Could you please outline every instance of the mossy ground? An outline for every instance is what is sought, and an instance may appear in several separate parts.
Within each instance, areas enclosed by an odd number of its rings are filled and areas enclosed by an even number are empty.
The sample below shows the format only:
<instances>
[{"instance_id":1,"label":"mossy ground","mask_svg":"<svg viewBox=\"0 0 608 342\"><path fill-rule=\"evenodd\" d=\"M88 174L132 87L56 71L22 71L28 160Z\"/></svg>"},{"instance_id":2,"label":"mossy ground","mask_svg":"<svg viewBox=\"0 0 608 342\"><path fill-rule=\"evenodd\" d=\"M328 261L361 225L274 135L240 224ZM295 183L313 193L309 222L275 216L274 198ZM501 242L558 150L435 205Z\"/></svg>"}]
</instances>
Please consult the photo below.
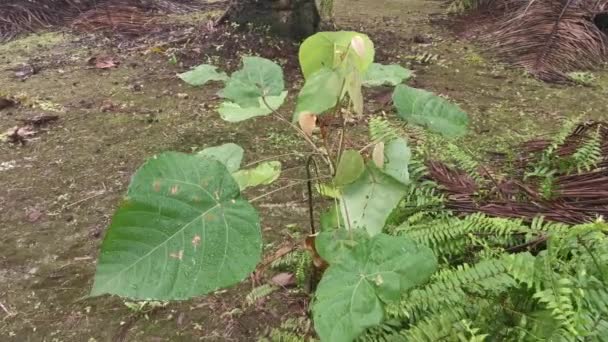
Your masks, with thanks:
<instances>
[{"instance_id":1,"label":"mossy ground","mask_svg":"<svg viewBox=\"0 0 608 342\"><path fill-rule=\"evenodd\" d=\"M100 45L82 44L82 37L58 32L31 36L0 46L0 95L20 97L22 106L0 112L0 133L18 124L20 119L42 112L57 114L61 118L23 146L3 143L0 148L0 302L9 313L0 310L0 339L6 341L251 341L270 327L278 327L287 316L305 316L307 303L305 295L279 290L258 305L246 306L244 298L251 288L251 282L246 281L237 288L202 299L170 304L146 313L135 313L116 298L84 298L90 288L101 236L135 169L150 155L167 150L190 151L227 142L237 142L245 148L249 160L306 149L293 138L289 130L270 118L239 124L224 124L213 110L216 89L198 89L185 86L175 76L183 67L161 54L136 52L126 54ZM417 74L412 84L441 94L460 104L472 117L472 130L462 143L477 151L496 151L533 136L550 134L563 118L578 117L604 119L608 118L608 72L594 72L597 79L593 87L551 85L539 82L493 59L470 42L458 39L446 28L432 20L443 10L438 2L385 0L336 1L336 24L370 33L385 60L411 66ZM294 223L306 227L306 207L302 188L259 201L268 251L277 247L286 234L285 227ZM118 54L121 59L120 67L108 70L91 69L86 60L101 54ZM8 69L22 62L33 63L41 69L26 81L18 81ZM431 44L415 44L411 38L421 34L431 36ZM301 167L301 161L290 159L285 167ZM427 63L419 63L419 56L438 56Z\"/></svg>"}]
</instances>

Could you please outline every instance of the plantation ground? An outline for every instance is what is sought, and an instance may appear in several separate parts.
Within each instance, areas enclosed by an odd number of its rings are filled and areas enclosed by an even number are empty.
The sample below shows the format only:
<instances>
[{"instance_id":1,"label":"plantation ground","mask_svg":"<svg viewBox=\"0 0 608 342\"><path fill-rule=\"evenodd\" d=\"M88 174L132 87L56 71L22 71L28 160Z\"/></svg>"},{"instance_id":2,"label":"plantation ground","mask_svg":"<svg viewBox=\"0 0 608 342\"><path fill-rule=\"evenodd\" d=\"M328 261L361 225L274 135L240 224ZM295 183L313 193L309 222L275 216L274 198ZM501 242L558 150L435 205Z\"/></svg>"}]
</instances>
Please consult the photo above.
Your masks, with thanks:
<instances>
[{"instance_id":1,"label":"plantation ground","mask_svg":"<svg viewBox=\"0 0 608 342\"><path fill-rule=\"evenodd\" d=\"M171 57L150 45L127 51L85 37L58 33L48 33L28 37L0 46L0 95L21 97L22 106L0 110L0 133L21 124L19 120L43 113L60 116L24 145L4 143L0 144L0 341L251 341L271 327L278 327L284 318L306 316L307 295L281 290L254 305L246 305L245 297L253 285L248 279L235 289L201 299L172 304L143 313L134 311L115 298L85 298L91 285L95 262L104 229L127 186L131 174L147 157L164 150L190 151L231 141L244 146L249 160L306 150L288 129L268 118L237 125L222 122L212 108L217 102L214 89L196 89L185 86L174 76L197 61ZM471 132L462 143L477 151L496 151L527 138L550 133L565 117L607 118L608 72L597 72L594 87L548 85L525 76L522 71L500 64L468 41L456 37L443 17L441 3L418 0L336 0L336 19L338 26L369 33L377 45L379 61L409 64L416 74L413 85L440 93L461 105L472 117ZM268 255L292 236L294 223L305 234L306 206L303 187L277 193L256 203L262 214ZM113 55L122 63L117 67L103 71L86 63L93 56ZM16 79L12 68L22 62L35 63L41 70L24 81ZM293 155L283 158L288 177L301 177L302 161ZM198 48L188 41L175 44L177 53ZM182 18L184 23L206 20L203 14ZM288 79L296 79L292 67Z\"/></svg>"}]
</instances>

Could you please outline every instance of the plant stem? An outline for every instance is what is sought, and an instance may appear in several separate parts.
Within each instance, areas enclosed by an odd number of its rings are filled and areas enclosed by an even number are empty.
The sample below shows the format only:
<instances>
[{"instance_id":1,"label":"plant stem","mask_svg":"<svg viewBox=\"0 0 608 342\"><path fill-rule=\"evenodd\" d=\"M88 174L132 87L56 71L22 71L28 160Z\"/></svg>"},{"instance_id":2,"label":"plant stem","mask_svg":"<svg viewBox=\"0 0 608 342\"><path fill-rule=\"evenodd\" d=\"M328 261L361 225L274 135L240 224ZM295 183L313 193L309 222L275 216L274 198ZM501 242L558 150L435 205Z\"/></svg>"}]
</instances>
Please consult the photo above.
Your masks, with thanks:
<instances>
[{"instance_id":1,"label":"plant stem","mask_svg":"<svg viewBox=\"0 0 608 342\"><path fill-rule=\"evenodd\" d=\"M333 171L334 166L329 155L329 151L323 152L312 140L305 132L290 121L286 119L279 113L273 108L269 105L265 97L266 96L262 96L262 100L266 107L272 111L274 117L280 121L285 123L292 128L299 134L303 137L306 142L310 145L313 150L324 157L325 161Z\"/></svg>"},{"instance_id":2,"label":"plant stem","mask_svg":"<svg viewBox=\"0 0 608 342\"><path fill-rule=\"evenodd\" d=\"M300 185L307 182L309 180L305 180L301 181L297 181L293 183L279 188L266 193L256 197L248 201L251 203L261 199L269 196L273 194L284 190L292 187Z\"/></svg>"}]
</instances>

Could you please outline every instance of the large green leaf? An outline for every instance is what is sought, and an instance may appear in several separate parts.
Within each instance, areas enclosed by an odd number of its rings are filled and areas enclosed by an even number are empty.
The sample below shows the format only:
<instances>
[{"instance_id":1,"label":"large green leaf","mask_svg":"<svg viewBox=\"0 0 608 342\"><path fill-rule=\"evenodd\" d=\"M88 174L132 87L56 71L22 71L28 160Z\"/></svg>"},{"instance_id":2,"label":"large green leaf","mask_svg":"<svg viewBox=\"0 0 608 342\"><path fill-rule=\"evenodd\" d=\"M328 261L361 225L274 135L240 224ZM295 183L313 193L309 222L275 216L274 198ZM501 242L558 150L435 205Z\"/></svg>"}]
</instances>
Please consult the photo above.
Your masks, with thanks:
<instances>
[{"instance_id":1,"label":"large green leaf","mask_svg":"<svg viewBox=\"0 0 608 342\"><path fill-rule=\"evenodd\" d=\"M307 79L323 67L333 69L345 58L348 58L350 62L362 73L366 71L373 61L374 57L374 48L373 43L368 36L357 32L343 31L337 32L320 32L306 39L300 47L299 54L300 65L305 78ZM361 42L361 48L356 49L352 46L353 38L357 41Z\"/></svg>"},{"instance_id":2,"label":"large green leaf","mask_svg":"<svg viewBox=\"0 0 608 342\"><path fill-rule=\"evenodd\" d=\"M202 295L239 282L253 271L261 256L262 246L258 213L248 202L241 198L239 188L224 165L213 159L172 152L168 152L150 159L134 175L128 191L128 196L116 212L102 244L93 287L91 295L112 294L135 299L180 300Z\"/></svg>"},{"instance_id":3,"label":"large green leaf","mask_svg":"<svg viewBox=\"0 0 608 342\"><path fill-rule=\"evenodd\" d=\"M380 324L384 318L384 305L398 301L402 293L426 282L438 267L436 259L429 247L419 246L407 238L380 234L370 239L354 244L348 258L341 258L327 269L317 288L313 305L313 313L315 329L323 342L351 342L368 328Z\"/></svg>"},{"instance_id":4,"label":"large green leaf","mask_svg":"<svg viewBox=\"0 0 608 342\"><path fill-rule=\"evenodd\" d=\"M278 109L284 102L287 96L287 91L283 91L279 96L270 96L266 97L266 104L262 98L257 98L258 102L256 106L248 107L241 107L239 104L227 101L223 102L218 109L218 111L222 119L229 122L238 122L260 116L264 116L272 113L273 111Z\"/></svg>"},{"instance_id":5,"label":"large green leaf","mask_svg":"<svg viewBox=\"0 0 608 342\"><path fill-rule=\"evenodd\" d=\"M336 204L332 205L329 209L320 213L319 218L320 230L323 232L335 230L339 228L344 227L344 222L340 215L339 208L336 201Z\"/></svg>"},{"instance_id":6,"label":"large green leaf","mask_svg":"<svg viewBox=\"0 0 608 342\"><path fill-rule=\"evenodd\" d=\"M345 150L342 154L339 161L334 179L334 183L338 186L343 186L355 182L361 175L365 171L365 167L364 160L360 153L355 150Z\"/></svg>"},{"instance_id":7,"label":"large green leaf","mask_svg":"<svg viewBox=\"0 0 608 342\"><path fill-rule=\"evenodd\" d=\"M322 68L316 72L306 81L297 98L295 122L297 120L299 113L308 112L318 115L324 114L328 110L335 107L341 95L340 93L344 83L344 79L339 72L326 68Z\"/></svg>"},{"instance_id":8,"label":"large green leaf","mask_svg":"<svg viewBox=\"0 0 608 342\"><path fill-rule=\"evenodd\" d=\"M278 161L270 161L268 162L260 163L255 168L240 170L233 173L233 177L238 183L241 190L251 187L270 184L280 177L281 169L281 163Z\"/></svg>"},{"instance_id":9,"label":"large green leaf","mask_svg":"<svg viewBox=\"0 0 608 342\"><path fill-rule=\"evenodd\" d=\"M206 64L202 64L189 71L179 74L177 76L187 83L194 86L201 86L211 81L224 81L228 80L228 76L223 72L218 72L216 67L212 65Z\"/></svg>"},{"instance_id":10,"label":"large green leaf","mask_svg":"<svg viewBox=\"0 0 608 342\"><path fill-rule=\"evenodd\" d=\"M364 172L355 182L347 185L342 188L342 194L340 198L340 205L342 216L345 220L351 229L363 229L367 231L370 236L375 236L381 232L389 215L397 205L406 193L406 186L385 174L369 162Z\"/></svg>"},{"instance_id":11,"label":"large green leaf","mask_svg":"<svg viewBox=\"0 0 608 342\"><path fill-rule=\"evenodd\" d=\"M373 87L385 85L394 86L400 84L411 77L411 71L399 65L384 65L377 63L373 63L364 75L363 85L367 87Z\"/></svg>"},{"instance_id":12,"label":"large green leaf","mask_svg":"<svg viewBox=\"0 0 608 342\"><path fill-rule=\"evenodd\" d=\"M320 232L316 237L315 241L315 245L317 252L324 260L330 264L335 264L341 262L343 258L353 258L352 251L359 243L365 242L369 239L369 235L363 230L348 230L339 226L335 226L334 230L328 230ZM337 216L337 212L334 211L334 221Z\"/></svg>"},{"instance_id":13,"label":"large green leaf","mask_svg":"<svg viewBox=\"0 0 608 342\"><path fill-rule=\"evenodd\" d=\"M215 159L225 165L228 171L232 173L238 170L240 167L244 153L243 148L233 143L229 143L218 146L209 147L197 153L199 157Z\"/></svg>"},{"instance_id":14,"label":"large green leaf","mask_svg":"<svg viewBox=\"0 0 608 342\"><path fill-rule=\"evenodd\" d=\"M426 127L432 131L443 135L447 137L457 137L465 135L468 123L468 116L455 105L430 92L420 89L410 87L403 85L396 86L393 96L393 101L399 116L403 119L411 123Z\"/></svg>"},{"instance_id":15,"label":"large green leaf","mask_svg":"<svg viewBox=\"0 0 608 342\"><path fill-rule=\"evenodd\" d=\"M226 98L242 107L258 107L260 97L280 96L284 90L283 72L279 65L267 59L259 57L243 57L243 69L233 73L220 94L222 97Z\"/></svg>"},{"instance_id":16,"label":"large green leaf","mask_svg":"<svg viewBox=\"0 0 608 342\"><path fill-rule=\"evenodd\" d=\"M411 157L411 151L407 144L406 140L402 138L396 138L384 144L384 165L382 169L386 174L394 178L403 184L410 184L408 167Z\"/></svg>"}]
</instances>

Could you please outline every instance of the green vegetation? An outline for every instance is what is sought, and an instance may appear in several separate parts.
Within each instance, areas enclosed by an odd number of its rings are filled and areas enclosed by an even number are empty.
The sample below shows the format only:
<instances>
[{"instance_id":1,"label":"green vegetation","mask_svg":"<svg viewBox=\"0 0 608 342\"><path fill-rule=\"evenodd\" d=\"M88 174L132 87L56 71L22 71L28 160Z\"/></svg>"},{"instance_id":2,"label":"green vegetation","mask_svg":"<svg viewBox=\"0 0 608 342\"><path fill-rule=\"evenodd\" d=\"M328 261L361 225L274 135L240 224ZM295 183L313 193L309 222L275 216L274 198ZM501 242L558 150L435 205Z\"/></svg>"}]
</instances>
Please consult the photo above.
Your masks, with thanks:
<instances>
[{"instance_id":1,"label":"green vegetation","mask_svg":"<svg viewBox=\"0 0 608 342\"><path fill-rule=\"evenodd\" d=\"M352 341L366 329L380 324L384 319L384 306L399 301L400 295L427 281L437 268L437 261L430 248L417 244L407 236L392 236L382 232L388 217L404 195L410 182L407 170L410 151L406 140L378 121L372 124L372 142L359 150L344 148L345 120L342 108L362 115L363 101L361 87L365 78L369 84L400 83L411 74L399 66L375 67L368 73L374 57L373 44L366 35L354 32L332 32L315 34L301 45L300 60L306 81L298 97L293 124L277 112L286 96L281 68L272 61L257 57L243 57L243 67L226 79L212 67L202 66L179 76L197 87L210 80L225 80L225 87L220 93L225 100L218 110L226 121L241 121L258 116L271 115L289 125L312 147L311 155L323 161L329 173L330 186L338 191L335 206L326 215L337 216L316 237L316 247L319 254L329 265L317 287L313 307L315 329L323 341ZM239 170L243 151L238 145L228 144L207 149L195 154L165 152L148 160L133 177L125 200L115 214L102 246L92 295L113 294L134 299L177 300L206 294L237 283L253 270L260 259L262 248L259 218L251 205L241 196L240 189L270 183L280 174L280 162L263 163L250 170ZM402 118L412 124L427 126L433 131L452 137L464 134L468 119L465 113L437 96L399 84L394 91L395 105ZM341 120L341 141L335 149L321 149L312 134L318 116L333 116ZM374 146L373 158L366 161L365 151ZM272 288L266 287L254 292L269 293Z\"/></svg>"}]
</instances>

